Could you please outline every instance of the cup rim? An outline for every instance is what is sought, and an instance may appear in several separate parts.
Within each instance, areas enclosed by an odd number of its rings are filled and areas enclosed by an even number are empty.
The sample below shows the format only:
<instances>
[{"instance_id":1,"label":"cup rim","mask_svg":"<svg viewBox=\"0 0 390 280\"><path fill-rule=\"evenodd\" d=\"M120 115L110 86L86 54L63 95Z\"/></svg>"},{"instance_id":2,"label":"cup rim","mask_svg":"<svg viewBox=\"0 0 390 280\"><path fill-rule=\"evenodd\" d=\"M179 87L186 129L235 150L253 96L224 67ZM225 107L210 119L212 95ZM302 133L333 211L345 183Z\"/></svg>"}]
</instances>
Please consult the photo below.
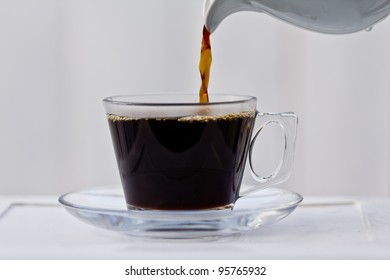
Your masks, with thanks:
<instances>
[{"instance_id":1,"label":"cup rim","mask_svg":"<svg viewBox=\"0 0 390 280\"><path fill-rule=\"evenodd\" d=\"M132 94L116 95L107 97L103 99L104 104L105 103L116 105L137 106L167 106L165 107L174 106L203 106L218 105L237 104L249 102L254 101L258 101L256 97L249 95L227 94L211 94L209 102L205 103L199 102L198 94L192 93L193 94L183 93L170 93L166 94L162 93L148 93L144 94ZM153 97L166 98L168 102L158 102L153 100ZM188 98L189 102L179 101L172 101L173 97L176 100L183 99L183 97ZM144 98L152 98L147 101L139 101Z\"/></svg>"}]
</instances>

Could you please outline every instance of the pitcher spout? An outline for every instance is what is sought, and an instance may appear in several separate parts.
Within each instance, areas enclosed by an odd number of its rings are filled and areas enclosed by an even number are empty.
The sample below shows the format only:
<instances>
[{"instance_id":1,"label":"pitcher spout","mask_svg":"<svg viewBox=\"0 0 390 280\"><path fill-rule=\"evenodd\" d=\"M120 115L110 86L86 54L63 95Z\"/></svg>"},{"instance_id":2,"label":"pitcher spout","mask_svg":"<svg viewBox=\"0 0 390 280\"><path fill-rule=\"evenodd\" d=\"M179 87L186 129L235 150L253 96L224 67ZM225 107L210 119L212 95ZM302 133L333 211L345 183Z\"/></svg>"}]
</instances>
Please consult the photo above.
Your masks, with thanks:
<instances>
[{"instance_id":1,"label":"pitcher spout","mask_svg":"<svg viewBox=\"0 0 390 280\"><path fill-rule=\"evenodd\" d=\"M203 12L205 21L205 25L207 29L210 33L213 33L224 19L230 15L242 11L254 11L261 12L261 8L253 6L252 1L248 0L205 0L204 5Z\"/></svg>"}]
</instances>

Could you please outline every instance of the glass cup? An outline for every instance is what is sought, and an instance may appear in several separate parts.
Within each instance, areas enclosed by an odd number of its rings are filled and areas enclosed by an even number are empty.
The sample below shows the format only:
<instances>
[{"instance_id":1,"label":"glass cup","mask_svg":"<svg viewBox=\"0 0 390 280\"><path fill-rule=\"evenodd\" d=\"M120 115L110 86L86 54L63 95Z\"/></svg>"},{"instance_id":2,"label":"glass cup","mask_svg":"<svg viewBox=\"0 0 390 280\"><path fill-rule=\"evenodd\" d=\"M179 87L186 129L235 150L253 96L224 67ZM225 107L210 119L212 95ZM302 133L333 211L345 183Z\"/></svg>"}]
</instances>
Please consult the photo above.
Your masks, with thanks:
<instances>
[{"instance_id":1,"label":"glass cup","mask_svg":"<svg viewBox=\"0 0 390 280\"><path fill-rule=\"evenodd\" d=\"M276 114L260 113L256 110L257 101L255 97L236 95L211 95L209 103L199 103L197 94L157 94L153 95L133 95L109 97L103 100L106 112L124 193L128 209L159 210L211 210L232 208L239 197L260 189L287 180L292 169L297 123L297 117L292 113L280 113ZM278 166L272 174L263 177L256 173L253 164L253 147L262 129L272 123L277 123L282 127L284 134L284 152ZM253 177L258 183L248 188L240 190L248 155L249 153L249 164ZM255 123L257 128L254 132Z\"/></svg>"}]
</instances>

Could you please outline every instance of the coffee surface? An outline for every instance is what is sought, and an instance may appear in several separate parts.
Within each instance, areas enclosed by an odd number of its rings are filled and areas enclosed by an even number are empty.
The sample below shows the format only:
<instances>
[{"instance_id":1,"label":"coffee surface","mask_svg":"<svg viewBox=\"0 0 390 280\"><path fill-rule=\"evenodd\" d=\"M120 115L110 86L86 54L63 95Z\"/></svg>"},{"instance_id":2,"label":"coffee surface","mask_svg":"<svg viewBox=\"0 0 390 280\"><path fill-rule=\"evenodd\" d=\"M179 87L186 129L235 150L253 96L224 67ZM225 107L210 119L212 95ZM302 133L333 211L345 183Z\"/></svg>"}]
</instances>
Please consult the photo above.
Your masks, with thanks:
<instances>
[{"instance_id":1,"label":"coffee surface","mask_svg":"<svg viewBox=\"0 0 390 280\"><path fill-rule=\"evenodd\" d=\"M196 116L171 119L134 119L109 114L108 119L112 138L126 200L130 208L170 210L189 210L222 208L232 206L238 195L248 150L249 141L254 119L254 111L220 116Z\"/></svg>"}]
</instances>

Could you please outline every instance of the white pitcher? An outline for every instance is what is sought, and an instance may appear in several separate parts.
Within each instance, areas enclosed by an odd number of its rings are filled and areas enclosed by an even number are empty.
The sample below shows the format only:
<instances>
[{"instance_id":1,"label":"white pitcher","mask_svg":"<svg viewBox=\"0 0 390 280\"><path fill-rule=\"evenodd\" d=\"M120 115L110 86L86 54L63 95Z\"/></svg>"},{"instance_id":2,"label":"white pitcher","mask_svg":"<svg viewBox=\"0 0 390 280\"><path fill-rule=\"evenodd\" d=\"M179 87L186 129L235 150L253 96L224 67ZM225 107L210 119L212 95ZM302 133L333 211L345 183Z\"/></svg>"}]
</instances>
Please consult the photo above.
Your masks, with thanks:
<instances>
[{"instance_id":1,"label":"white pitcher","mask_svg":"<svg viewBox=\"0 0 390 280\"><path fill-rule=\"evenodd\" d=\"M322 33L337 34L346 34L369 29L378 22L387 17L390 12L390 0L205 0L204 5L204 13L205 25L210 33L214 32L220 23L228 16L234 13L242 11L251 11L264 13L302 28Z\"/></svg>"}]
</instances>

